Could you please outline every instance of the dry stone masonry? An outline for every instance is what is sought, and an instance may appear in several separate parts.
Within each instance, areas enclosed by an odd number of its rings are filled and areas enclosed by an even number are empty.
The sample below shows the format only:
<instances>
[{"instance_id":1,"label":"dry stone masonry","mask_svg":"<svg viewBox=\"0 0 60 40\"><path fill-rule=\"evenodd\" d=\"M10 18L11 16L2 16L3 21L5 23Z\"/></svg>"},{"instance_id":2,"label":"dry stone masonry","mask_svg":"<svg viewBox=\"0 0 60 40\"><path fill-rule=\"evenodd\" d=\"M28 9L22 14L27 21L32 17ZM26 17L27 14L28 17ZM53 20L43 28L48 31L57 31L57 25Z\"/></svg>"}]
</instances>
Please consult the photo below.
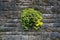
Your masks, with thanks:
<instances>
[{"instance_id":1,"label":"dry stone masonry","mask_svg":"<svg viewBox=\"0 0 60 40\"><path fill-rule=\"evenodd\" d=\"M0 40L60 40L60 0L0 0ZM32 7L36 9L37 10L41 11L42 13L42 15L44 19L43 21L44 23L42 28L39 28L41 29L37 31L33 30L29 30L28 32L25 32L21 26L20 19L20 14L21 10L25 8L30 8L28 7Z\"/></svg>"}]
</instances>

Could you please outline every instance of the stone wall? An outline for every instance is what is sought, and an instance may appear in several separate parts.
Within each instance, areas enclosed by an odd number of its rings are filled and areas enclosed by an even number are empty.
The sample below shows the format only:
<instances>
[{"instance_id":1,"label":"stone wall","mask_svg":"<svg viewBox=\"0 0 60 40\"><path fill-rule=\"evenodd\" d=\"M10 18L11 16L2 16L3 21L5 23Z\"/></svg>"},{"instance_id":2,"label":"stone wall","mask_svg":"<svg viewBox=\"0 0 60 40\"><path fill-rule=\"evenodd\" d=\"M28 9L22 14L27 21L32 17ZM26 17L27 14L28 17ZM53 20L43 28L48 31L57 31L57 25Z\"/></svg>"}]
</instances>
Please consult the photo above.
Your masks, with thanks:
<instances>
[{"instance_id":1,"label":"stone wall","mask_svg":"<svg viewBox=\"0 0 60 40\"><path fill-rule=\"evenodd\" d=\"M33 1L34 1L32 4L31 0L6 0L0 0L0 33L1 31L0 35L1 35L0 39L3 40L60 40L60 1L58 0L35 0L37 1L32 0ZM25 8L30 8L28 7L32 7L36 9L37 10L41 11L42 13L43 18L44 18L43 22L44 22L42 29L41 27L39 31L31 30L27 31L29 32L24 32L23 28L21 27L20 18L20 14L21 10ZM11 33L11 34L10 35L10 33ZM22 33L22 34L21 35L21 33ZM29 35L29 33L30 33L30 34Z\"/></svg>"}]
</instances>

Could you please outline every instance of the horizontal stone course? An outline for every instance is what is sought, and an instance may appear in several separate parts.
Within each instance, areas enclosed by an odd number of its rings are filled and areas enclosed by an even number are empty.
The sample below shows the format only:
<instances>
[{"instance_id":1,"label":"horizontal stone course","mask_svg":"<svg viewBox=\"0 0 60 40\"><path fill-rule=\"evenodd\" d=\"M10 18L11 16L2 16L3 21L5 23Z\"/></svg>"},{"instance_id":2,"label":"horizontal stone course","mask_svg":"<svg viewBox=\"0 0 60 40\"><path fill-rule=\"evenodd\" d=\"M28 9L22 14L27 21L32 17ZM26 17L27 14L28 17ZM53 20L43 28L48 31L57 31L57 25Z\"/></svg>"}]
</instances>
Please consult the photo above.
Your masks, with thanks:
<instances>
[{"instance_id":1,"label":"horizontal stone course","mask_svg":"<svg viewBox=\"0 0 60 40\"><path fill-rule=\"evenodd\" d=\"M37 32L37 33L36 32L27 32L27 35L26 32L6 32L6 34L4 33L4 35L2 35L1 37L4 37L2 38L3 40L6 39L7 40L7 39L13 40L14 39L16 40L17 39L17 40L21 40L24 39L25 40L26 39L26 40L34 40L34 39L37 40L37 39L40 40L40 39L43 40L44 39L46 40L47 39L47 40L49 39L49 40L58 39L60 38L60 33L57 32ZM14 33L14 35L12 35ZM21 33L23 33L21 34ZM8 34L6 35L6 34ZM12 33L12 34L11 33ZM16 34L15 34L16 33ZM35 33L36 33L36 34ZM9 35L10 34L10 35ZM15 39L16 38L16 39Z\"/></svg>"},{"instance_id":2,"label":"horizontal stone course","mask_svg":"<svg viewBox=\"0 0 60 40\"><path fill-rule=\"evenodd\" d=\"M17 28L15 27L0 27L0 32L2 32L13 31Z\"/></svg>"},{"instance_id":3,"label":"horizontal stone course","mask_svg":"<svg viewBox=\"0 0 60 40\"><path fill-rule=\"evenodd\" d=\"M20 11L1 11L0 14L0 18L9 18L7 19L12 18L19 18L20 16ZM43 18L48 19L55 19L60 18L60 15L59 17L60 14L48 14L43 13L42 17L43 15ZM9 15L9 16L8 17L8 15Z\"/></svg>"},{"instance_id":4,"label":"horizontal stone course","mask_svg":"<svg viewBox=\"0 0 60 40\"><path fill-rule=\"evenodd\" d=\"M59 26L60 23L44 23L42 27L42 28L39 29L39 31L43 31L41 30L45 31L49 32L47 31L54 32L52 31L60 32L59 29L60 31L60 24ZM0 30L5 31L7 30L7 31L13 31L20 30L18 31L23 32L24 31L20 23L16 24L15 23L11 24L13 23L10 23L6 24L4 26L0 26ZM32 32L34 30L29 30ZM11 30L11 29L12 29L13 30ZM5 29L6 29L6 30L5 30Z\"/></svg>"},{"instance_id":5,"label":"horizontal stone course","mask_svg":"<svg viewBox=\"0 0 60 40\"><path fill-rule=\"evenodd\" d=\"M43 22L46 23L60 23L60 21L57 20L60 20L60 19L56 19L58 18L54 19L44 19Z\"/></svg>"}]
</instances>

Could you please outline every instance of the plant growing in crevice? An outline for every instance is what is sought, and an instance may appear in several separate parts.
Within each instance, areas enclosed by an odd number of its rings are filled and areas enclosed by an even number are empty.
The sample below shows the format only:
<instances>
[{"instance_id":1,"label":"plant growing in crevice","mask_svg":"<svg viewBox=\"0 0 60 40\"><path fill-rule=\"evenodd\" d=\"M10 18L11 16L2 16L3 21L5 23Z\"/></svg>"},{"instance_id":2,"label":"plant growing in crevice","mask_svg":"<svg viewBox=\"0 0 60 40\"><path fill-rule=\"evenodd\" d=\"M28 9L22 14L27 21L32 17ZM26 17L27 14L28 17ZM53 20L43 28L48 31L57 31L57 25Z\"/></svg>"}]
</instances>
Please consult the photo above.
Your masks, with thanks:
<instances>
[{"instance_id":1,"label":"plant growing in crevice","mask_svg":"<svg viewBox=\"0 0 60 40\"><path fill-rule=\"evenodd\" d=\"M30 28L34 28L32 29L38 30L40 26L41 27L43 24L42 19L43 21L42 13L39 11L35 10L32 8L26 8L21 11L21 18L20 16L21 20L22 28L23 26L24 30L28 30Z\"/></svg>"}]
</instances>

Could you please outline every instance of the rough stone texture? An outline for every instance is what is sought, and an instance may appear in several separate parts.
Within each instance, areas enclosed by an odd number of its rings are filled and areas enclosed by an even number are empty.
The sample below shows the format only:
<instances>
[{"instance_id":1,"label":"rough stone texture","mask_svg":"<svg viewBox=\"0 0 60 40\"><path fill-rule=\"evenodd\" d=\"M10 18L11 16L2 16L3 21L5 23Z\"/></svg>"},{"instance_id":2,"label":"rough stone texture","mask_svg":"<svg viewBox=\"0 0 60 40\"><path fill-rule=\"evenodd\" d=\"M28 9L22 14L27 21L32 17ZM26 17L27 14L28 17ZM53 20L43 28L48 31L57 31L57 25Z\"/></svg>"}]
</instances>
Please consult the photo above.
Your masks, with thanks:
<instances>
[{"instance_id":1,"label":"rough stone texture","mask_svg":"<svg viewBox=\"0 0 60 40\"><path fill-rule=\"evenodd\" d=\"M2 40L28 40L28 35L8 35L10 36L6 35L1 36L3 37Z\"/></svg>"},{"instance_id":2,"label":"rough stone texture","mask_svg":"<svg viewBox=\"0 0 60 40\"><path fill-rule=\"evenodd\" d=\"M33 4L32 4L31 0L6 0L0 0L0 31L2 31L0 34L0 40L60 40L60 0L33 0L32 1L34 1ZM43 21L44 23L42 28L39 28L41 29L37 31L33 30L29 30L28 32L24 32L23 28L21 27L20 18L20 14L21 10L25 8L30 8L28 7L32 7L36 9L37 10L41 11L42 13L42 15L44 19Z\"/></svg>"},{"instance_id":3,"label":"rough stone texture","mask_svg":"<svg viewBox=\"0 0 60 40\"><path fill-rule=\"evenodd\" d=\"M56 32L36 32L38 33L34 32L16 32L12 33L6 32L4 36L4 34L0 37L2 37L2 40L14 40L12 39L17 40L60 40L60 33ZM26 33L27 33L27 34L26 35Z\"/></svg>"}]
</instances>

